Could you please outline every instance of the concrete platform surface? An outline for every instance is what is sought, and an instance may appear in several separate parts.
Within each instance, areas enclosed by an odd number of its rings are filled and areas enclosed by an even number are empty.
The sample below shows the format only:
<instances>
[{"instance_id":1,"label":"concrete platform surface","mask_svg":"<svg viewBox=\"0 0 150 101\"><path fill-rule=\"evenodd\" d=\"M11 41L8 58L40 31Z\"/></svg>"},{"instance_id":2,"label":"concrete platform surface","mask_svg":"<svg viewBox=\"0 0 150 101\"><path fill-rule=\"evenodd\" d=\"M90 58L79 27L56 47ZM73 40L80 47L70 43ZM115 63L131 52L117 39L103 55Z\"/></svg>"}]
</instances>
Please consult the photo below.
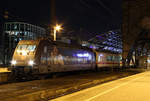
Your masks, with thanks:
<instances>
[{"instance_id":1,"label":"concrete platform surface","mask_svg":"<svg viewBox=\"0 0 150 101\"><path fill-rule=\"evenodd\" d=\"M131 76L117 80L93 87L71 94L55 99L49 101L150 101L150 71L146 71L148 72L145 72Z\"/></svg>"},{"instance_id":2,"label":"concrete platform surface","mask_svg":"<svg viewBox=\"0 0 150 101\"><path fill-rule=\"evenodd\" d=\"M6 72L10 72L7 67L0 67L0 73Z\"/></svg>"}]
</instances>

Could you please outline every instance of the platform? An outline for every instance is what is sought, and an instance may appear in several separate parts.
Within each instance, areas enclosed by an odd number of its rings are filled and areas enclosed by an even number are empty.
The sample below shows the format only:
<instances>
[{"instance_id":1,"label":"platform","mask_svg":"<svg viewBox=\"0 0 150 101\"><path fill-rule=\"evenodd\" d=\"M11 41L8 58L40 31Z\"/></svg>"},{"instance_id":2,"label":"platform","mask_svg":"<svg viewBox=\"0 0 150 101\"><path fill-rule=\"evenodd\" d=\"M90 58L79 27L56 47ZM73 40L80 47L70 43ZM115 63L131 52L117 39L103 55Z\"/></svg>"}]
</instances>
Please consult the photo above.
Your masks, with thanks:
<instances>
[{"instance_id":1,"label":"platform","mask_svg":"<svg viewBox=\"0 0 150 101\"><path fill-rule=\"evenodd\" d=\"M47 101L47 99L53 99L61 95L68 94L69 94L76 91L94 86L98 84L102 84L102 83L117 79L123 77L130 76L128 75L133 75L140 72L129 72L125 71L107 72L109 71L101 72L103 71L95 72L88 72L83 71L85 72L67 75L55 78L51 78L43 80L37 80L24 82L20 82L8 83L0 85L0 99L2 99L2 101ZM3 80L5 79L3 78L2 78ZM5 74L4 72L3 74Z\"/></svg>"},{"instance_id":2,"label":"platform","mask_svg":"<svg viewBox=\"0 0 150 101\"><path fill-rule=\"evenodd\" d=\"M0 67L0 73L6 72L10 72L7 67Z\"/></svg>"},{"instance_id":3,"label":"platform","mask_svg":"<svg viewBox=\"0 0 150 101\"><path fill-rule=\"evenodd\" d=\"M56 99L50 100L51 101L149 101L150 87L150 71L149 71L135 75L124 78L110 82L100 85L83 90L82 90L78 92L61 97Z\"/></svg>"},{"instance_id":4,"label":"platform","mask_svg":"<svg viewBox=\"0 0 150 101\"><path fill-rule=\"evenodd\" d=\"M3 83L8 82L9 75L11 71L9 71L7 67L0 67L0 84Z\"/></svg>"}]
</instances>

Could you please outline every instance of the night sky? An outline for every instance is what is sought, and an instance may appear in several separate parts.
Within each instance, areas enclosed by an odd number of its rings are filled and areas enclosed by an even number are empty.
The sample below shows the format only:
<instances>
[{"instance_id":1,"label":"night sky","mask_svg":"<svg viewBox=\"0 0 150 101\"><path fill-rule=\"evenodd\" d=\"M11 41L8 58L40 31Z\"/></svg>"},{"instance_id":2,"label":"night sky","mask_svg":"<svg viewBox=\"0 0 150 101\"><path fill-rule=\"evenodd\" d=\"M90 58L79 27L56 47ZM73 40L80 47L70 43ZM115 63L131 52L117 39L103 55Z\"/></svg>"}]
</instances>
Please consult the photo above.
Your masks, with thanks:
<instances>
[{"instance_id":1,"label":"night sky","mask_svg":"<svg viewBox=\"0 0 150 101\"><path fill-rule=\"evenodd\" d=\"M113 29L117 29L121 28L122 18L122 0L56 0L56 14L58 22L63 24L64 29L73 30L77 31L78 30L85 30L91 33L99 33L107 31ZM41 26L48 26L50 23L50 0L1 0L0 3L0 17L2 20L2 15L5 9L9 12L9 16L14 19L17 19Z\"/></svg>"}]
</instances>

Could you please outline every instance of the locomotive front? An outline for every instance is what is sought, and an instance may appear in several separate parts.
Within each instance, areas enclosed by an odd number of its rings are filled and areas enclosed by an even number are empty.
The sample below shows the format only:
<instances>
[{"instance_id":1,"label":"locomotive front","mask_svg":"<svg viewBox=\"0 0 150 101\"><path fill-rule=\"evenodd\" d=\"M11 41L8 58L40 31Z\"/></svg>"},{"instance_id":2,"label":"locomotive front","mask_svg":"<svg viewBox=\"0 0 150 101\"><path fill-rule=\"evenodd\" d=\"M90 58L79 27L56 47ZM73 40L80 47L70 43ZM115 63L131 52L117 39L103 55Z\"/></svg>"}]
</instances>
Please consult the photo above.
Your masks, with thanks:
<instances>
[{"instance_id":1,"label":"locomotive front","mask_svg":"<svg viewBox=\"0 0 150 101\"><path fill-rule=\"evenodd\" d=\"M11 63L11 71L16 73L19 74L23 74L32 72L32 68L35 64L35 57L37 45L38 42L32 40L28 41L30 40L23 40L19 42L14 52L13 57Z\"/></svg>"}]
</instances>

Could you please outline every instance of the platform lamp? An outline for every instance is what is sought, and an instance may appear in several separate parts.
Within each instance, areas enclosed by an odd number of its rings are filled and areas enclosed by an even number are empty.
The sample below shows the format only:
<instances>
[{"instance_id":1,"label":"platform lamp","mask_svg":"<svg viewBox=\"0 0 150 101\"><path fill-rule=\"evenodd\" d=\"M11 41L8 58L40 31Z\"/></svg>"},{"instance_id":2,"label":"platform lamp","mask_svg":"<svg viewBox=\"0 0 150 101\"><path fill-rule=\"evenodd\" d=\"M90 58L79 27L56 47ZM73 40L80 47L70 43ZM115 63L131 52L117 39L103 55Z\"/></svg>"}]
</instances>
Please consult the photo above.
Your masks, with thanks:
<instances>
[{"instance_id":1,"label":"platform lamp","mask_svg":"<svg viewBox=\"0 0 150 101\"><path fill-rule=\"evenodd\" d=\"M61 25L58 25L58 23L54 28L54 41L56 41L56 34L58 30L58 32L62 29Z\"/></svg>"}]
</instances>

